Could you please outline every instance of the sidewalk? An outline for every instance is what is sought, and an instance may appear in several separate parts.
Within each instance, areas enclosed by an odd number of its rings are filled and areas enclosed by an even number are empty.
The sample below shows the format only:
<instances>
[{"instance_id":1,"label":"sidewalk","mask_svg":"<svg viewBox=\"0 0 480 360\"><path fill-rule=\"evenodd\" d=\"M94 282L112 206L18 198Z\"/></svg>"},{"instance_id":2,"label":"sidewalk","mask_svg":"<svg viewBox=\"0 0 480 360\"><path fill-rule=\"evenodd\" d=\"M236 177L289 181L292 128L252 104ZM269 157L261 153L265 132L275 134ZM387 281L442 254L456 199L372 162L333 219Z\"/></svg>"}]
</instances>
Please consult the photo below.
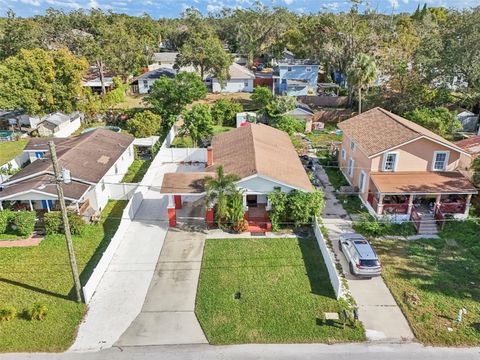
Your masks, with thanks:
<instances>
[{"instance_id":1,"label":"sidewalk","mask_svg":"<svg viewBox=\"0 0 480 360\"><path fill-rule=\"evenodd\" d=\"M378 340L395 341L409 341L415 338L404 316L386 285L381 277L377 277L370 279L361 279L350 275L348 264L338 248L338 243L340 234L346 232L353 232L352 223L348 215L336 198L334 194L335 190L331 185L327 175L322 167L318 166L316 173L318 178L324 186L325 198L325 208L322 214L322 220L327 230L333 246L336 257L340 260L343 272L347 280L350 292L355 300L359 309L359 318L362 322L366 330L367 338L372 341Z\"/></svg>"}]
</instances>

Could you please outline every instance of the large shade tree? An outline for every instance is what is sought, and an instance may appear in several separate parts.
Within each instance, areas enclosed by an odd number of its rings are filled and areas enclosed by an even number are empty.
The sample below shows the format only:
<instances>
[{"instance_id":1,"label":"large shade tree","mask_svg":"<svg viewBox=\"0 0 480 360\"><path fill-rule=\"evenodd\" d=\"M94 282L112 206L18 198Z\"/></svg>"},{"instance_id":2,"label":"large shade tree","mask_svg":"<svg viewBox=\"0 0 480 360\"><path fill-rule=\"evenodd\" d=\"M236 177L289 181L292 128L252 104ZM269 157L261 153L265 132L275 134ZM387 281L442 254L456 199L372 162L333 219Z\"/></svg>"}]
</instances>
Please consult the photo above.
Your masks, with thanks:
<instances>
[{"instance_id":1,"label":"large shade tree","mask_svg":"<svg viewBox=\"0 0 480 360\"><path fill-rule=\"evenodd\" d=\"M357 90L358 96L358 113L360 114L362 111L362 90L367 88L376 80L377 76L377 69L375 59L371 56L362 53L356 57L348 74L348 82L350 86Z\"/></svg>"}]
</instances>

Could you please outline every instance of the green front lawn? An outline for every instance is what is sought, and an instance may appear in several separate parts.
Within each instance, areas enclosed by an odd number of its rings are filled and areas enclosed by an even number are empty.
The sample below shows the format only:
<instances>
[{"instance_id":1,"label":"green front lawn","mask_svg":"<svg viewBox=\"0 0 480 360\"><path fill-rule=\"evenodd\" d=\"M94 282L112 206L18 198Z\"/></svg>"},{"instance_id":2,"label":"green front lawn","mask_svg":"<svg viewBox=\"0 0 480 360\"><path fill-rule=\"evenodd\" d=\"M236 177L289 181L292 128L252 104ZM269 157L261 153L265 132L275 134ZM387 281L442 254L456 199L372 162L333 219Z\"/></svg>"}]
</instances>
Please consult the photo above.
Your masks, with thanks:
<instances>
[{"instance_id":1,"label":"green front lawn","mask_svg":"<svg viewBox=\"0 0 480 360\"><path fill-rule=\"evenodd\" d=\"M208 339L211 344L257 343L289 343L361 341L365 339L364 330L360 325L343 327L343 322L324 322L324 312L337 312L341 310L340 302L336 301L320 251L315 240L311 238L296 239L276 238L251 239L210 239L206 240L196 301L196 314ZM235 292L240 292L240 299L234 299Z\"/></svg>"},{"instance_id":2,"label":"green front lawn","mask_svg":"<svg viewBox=\"0 0 480 360\"><path fill-rule=\"evenodd\" d=\"M480 224L471 220L463 222L447 222L445 228L440 234L441 239L436 240L406 241L373 241L383 263L383 277L408 320L418 340L426 344L456 346L480 346ZM462 306L468 310L461 324L456 323L458 311Z\"/></svg>"},{"instance_id":3,"label":"green front lawn","mask_svg":"<svg viewBox=\"0 0 480 360\"><path fill-rule=\"evenodd\" d=\"M28 142L28 140L26 139L22 139L17 141L1 142L0 145L0 165L2 165L13 159L22 153L24 148Z\"/></svg>"},{"instance_id":4,"label":"green front lawn","mask_svg":"<svg viewBox=\"0 0 480 360\"><path fill-rule=\"evenodd\" d=\"M48 313L45 319L41 321L33 321L27 320L21 315L11 321L0 322L0 352L39 351L62 351L68 348L74 340L76 330L86 311L86 305L75 303L72 279L64 235L48 235L39 246L28 248L0 248L0 307L7 306L14 306L20 315L24 309L30 308L35 303L44 303L48 308ZM102 213L102 220L96 225L85 225L83 235L73 237L74 246L82 283L85 284L117 229L126 201L110 201Z\"/></svg>"},{"instance_id":5,"label":"green front lawn","mask_svg":"<svg viewBox=\"0 0 480 360\"><path fill-rule=\"evenodd\" d=\"M151 160L147 160L135 159L130 166L127 172L122 180L123 183L136 183L140 182L143 178L149 167L152 161Z\"/></svg>"}]
</instances>

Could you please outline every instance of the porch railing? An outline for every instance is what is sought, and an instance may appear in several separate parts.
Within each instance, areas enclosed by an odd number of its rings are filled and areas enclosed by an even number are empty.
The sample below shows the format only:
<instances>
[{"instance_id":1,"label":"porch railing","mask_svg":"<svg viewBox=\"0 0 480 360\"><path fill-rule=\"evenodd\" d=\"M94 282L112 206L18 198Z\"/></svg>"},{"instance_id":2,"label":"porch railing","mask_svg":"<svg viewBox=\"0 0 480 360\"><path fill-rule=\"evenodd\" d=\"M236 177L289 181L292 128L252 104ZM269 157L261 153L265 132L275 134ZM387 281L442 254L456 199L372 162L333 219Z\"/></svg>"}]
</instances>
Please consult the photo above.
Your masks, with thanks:
<instances>
[{"instance_id":1,"label":"porch railing","mask_svg":"<svg viewBox=\"0 0 480 360\"><path fill-rule=\"evenodd\" d=\"M441 210L441 205L440 207L436 209L434 216L437 226L442 230L445 223L445 216L443 212Z\"/></svg>"},{"instance_id":2,"label":"porch railing","mask_svg":"<svg viewBox=\"0 0 480 360\"><path fill-rule=\"evenodd\" d=\"M396 203L392 204L384 203L383 206L383 213L386 214L407 214L408 212L408 203L404 203L398 204Z\"/></svg>"},{"instance_id":3,"label":"porch railing","mask_svg":"<svg viewBox=\"0 0 480 360\"><path fill-rule=\"evenodd\" d=\"M418 232L420 227L421 221L421 217L418 213L415 208L412 208L411 217L411 221L412 221L414 226L415 226L417 232Z\"/></svg>"},{"instance_id":4,"label":"porch railing","mask_svg":"<svg viewBox=\"0 0 480 360\"><path fill-rule=\"evenodd\" d=\"M90 202L88 198L79 208L79 214L82 215L87 211L90 206Z\"/></svg>"},{"instance_id":5,"label":"porch railing","mask_svg":"<svg viewBox=\"0 0 480 360\"><path fill-rule=\"evenodd\" d=\"M445 214L447 214L464 213L466 209L466 203L464 202L453 202L451 203L441 203L439 207L438 208L439 211Z\"/></svg>"}]
</instances>

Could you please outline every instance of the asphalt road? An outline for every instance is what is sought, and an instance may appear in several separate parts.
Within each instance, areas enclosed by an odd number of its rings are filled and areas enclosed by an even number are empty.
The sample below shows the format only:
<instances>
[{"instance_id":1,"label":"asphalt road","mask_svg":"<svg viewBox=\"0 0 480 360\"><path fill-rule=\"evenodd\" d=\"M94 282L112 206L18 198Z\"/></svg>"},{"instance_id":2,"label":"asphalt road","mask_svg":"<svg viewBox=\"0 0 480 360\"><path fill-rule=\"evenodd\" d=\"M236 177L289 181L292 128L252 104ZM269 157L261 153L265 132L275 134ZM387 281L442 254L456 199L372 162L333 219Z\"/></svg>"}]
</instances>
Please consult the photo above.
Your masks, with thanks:
<instances>
[{"instance_id":1,"label":"asphalt road","mask_svg":"<svg viewBox=\"0 0 480 360\"><path fill-rule=\"evenodd\" d=\"M76 353L72 352L59 354L6 354L0 355L0 360L94 360L188 360L223 359L242 360L258 359L267 360L299 359L306 360L312 359L319 360L374 360L378 359L393 360L441 360L463 360L480 359L480 348L439 348L425 347L419 344L412 343L408 344L349 344L327 345L318 344L288 345L248 345L226 346L196 345L141 347L128 347L120 348L116 347L93 353Z\"/></svg>"}]
</instances>

